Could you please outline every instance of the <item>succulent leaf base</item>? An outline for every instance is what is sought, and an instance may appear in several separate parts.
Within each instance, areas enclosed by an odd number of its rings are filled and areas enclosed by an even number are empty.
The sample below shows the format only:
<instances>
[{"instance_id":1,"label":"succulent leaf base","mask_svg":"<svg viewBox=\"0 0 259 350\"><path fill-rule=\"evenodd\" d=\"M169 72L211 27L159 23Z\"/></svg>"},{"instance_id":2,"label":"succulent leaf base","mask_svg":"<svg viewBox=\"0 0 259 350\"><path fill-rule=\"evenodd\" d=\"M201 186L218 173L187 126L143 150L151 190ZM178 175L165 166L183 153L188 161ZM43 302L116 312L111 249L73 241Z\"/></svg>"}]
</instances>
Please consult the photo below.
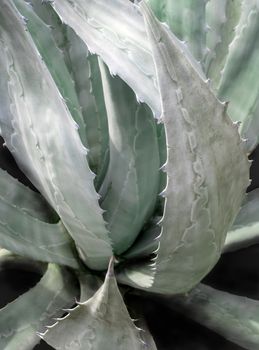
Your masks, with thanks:
<instances>
[{"instance_id":1,"label":"succulent leaf base","mask_svg":"<svg viewBox=\"0 0 259 350\"><path fill-rule=\"evenodd\" d=\"M2 271L8 262L40 272L42 277L36 285L0 310L0 350L31 350L43 339L56 350L164 350L153 338L139 300L155 300L209 328L235 344L249 350L259 349L259 301L212 288L202 281L219 261L222 253L236 251L259 242L259 193L256 189L245 195L249 182L250 155L259 143L259 38L259 0L151 0L147 1L113 0L2 0L0 10L0 122L1 136L20 169L32 184L30 188L0 168L0 265Z\"/></svg>"}]
</instances>

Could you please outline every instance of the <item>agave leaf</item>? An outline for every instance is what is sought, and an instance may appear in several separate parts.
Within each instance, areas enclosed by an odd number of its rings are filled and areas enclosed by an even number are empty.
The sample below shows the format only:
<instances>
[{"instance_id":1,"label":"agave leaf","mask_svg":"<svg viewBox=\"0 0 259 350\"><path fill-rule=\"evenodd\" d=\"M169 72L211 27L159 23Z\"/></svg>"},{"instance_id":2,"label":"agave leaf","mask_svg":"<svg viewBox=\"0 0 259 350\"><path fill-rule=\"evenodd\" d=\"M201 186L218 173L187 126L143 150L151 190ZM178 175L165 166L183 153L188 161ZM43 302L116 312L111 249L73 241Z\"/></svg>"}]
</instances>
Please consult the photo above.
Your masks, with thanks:
<instances>
[{"instance_id":1,"label":"agave leaf","mask_svg":"<svg viewBox=\"0 0 259 350\"><path fill-rule=\"evenodd\" d=\"M32 349L41 339L35 332L42 331L45 324L51 321L53 317L62 315L61 309L71 305L73 298L77 293L72 276L69 272L55 264L49 264L46 272L38 284L30 290L13 301L0 310L0 346L2 350L15 350L19 349L24 350Z\"/></svg>"},{"instance_id":2,"label":"agave leaf","mask_svg":"<svg viewBox=\"0 0 259 350\"><path fill-rule=\"evenodd\" d=\"M78 268L78 263L76 255L74 251L73 242L71 238L68 234L65 228L61 222L54 224L44 222L32 217L15 205L1 197L0 200L0 227L1 247L9 250L17 254L45 262L53 262L70 266L74 268Z\"/></svg>"},{"instance_id":3,"label":"agave leaf","mask_svg":"<svg viewBox=\"0 0 259 350\"><path fill-rule=\"evenodd\" d=\"M150 45L148 40L142 15L137 5L129 1L119 0L110 0L106 1L94 0L90 3L83 0L54 0L51 4L64 22L73 28L86 44L91 52L96 53L100 56L107 65L113 75L119 75L132 89L136 94L138 99L148 104L155 116L159 116L161 112L161 106L158 96L157 82L154 64ZM183 43L178 43L193 62L197 70L202 74L202 72L197 62ZM116 15L120 12L120 16ZM170 32L168 28L166 30Z\"/></svg>"},{"instance_id":4,"label":"agave leaf","mask_svg":"<svg viewBox=\"0 0 259 350\"><path fill-rule=\"evenodd\" d=\"M157 98L157 89L155 86L155 72L149 44L148 44L142 16L139 11L138 6L129 1L119 0L110 0L106 1L94 0L90 3L83 0L55 0L51 4L63 21L74 29L77 34L82 38L87 45L90 51L99 55L108 66L112 74L118 74L135 91L139 98L147 103L156 114L160 110L159 102Z\"/></svg>"},{"instance_id":5,"label":"agave leaf","mask_svg":"<svg viewBox=\"0 0 259 350\"><path fill-rule=\"evenodd\" d=\"M164 123L167 142L167 160L164 169L167 173L167 185L163 193L165 200L164 214L160 224L162 231L159 241L160 245L153 269L148 266L141 267L141 263L136 266L130 266L121 273L119 280L125 283L159 293L175 294L188 291L202 279L211 269L219 259L226 235L240 207L248 181L249 165L237 129L226 114L224 106L215 98L208 85L197 73L178 45L178 40L164 29L163 25L158 22L145 2L141 2L141 6L145 19L148 33L153 49L153 53L157 71L162 107L162 119ZM229 186L229 177L235 179L233 185ZM143 275L147 277L145 284Z\"/></svg>"},{"instance_id":6,"label":"agave leaf","mask_svg":"<svg viewBox=\"0 0 259 350\"><path fill-rule=\"evenodd\" d=\"M19 11L26 19L27 23L27 27L36 45L39 52L47 66L58 88L68 107L71 114L79 127L78 131L83 145L87 147L87 143L85 129L85 123L81 111L80 106L75 89L74 83L65 63L62 53L56 44L52 36L51 28L44 23L35 13L31 5L23 0L12 0Z\"/></svg>"},{"instance_id":7,"label":"agave leaf","mask_svg":"<svg viewBox=\"0 0 259 350\"><path fill-rule=\"evenodd\" d=\"M127 303L127 307L130 312L131 315L134 319L137 326L141 332L141 336L143 340L147 345L147 349L153 350L157 350L157 348L153 338L151 334L150 333L148 325L146 321L144 304L142 299L134 295L130 295L130 291L128 294L129 295L125 295Z\"/></svg>"},{"instance_id":8,"label":"agave leaf","mask_svg":"<svg viewBox=\"0 0 259 350\"><path fill-rule=\"evenodd\" d=\"M84 302L91 298L97 291L101 286L103 282L101 278L95 275L90 271L86 271L78 270L78 278L80 286L80 302Z\"/></svg>"},{"instance_id":9,"label":"agave leaf","mask_svg":"<svg viewBox=\"0 0 259 350\"><path fill-rule=\"evenodd\" d=\"M53 223L57 222L59 219L57 215L53 209L49 205L43 196L24 185L4 170L0 169L0 198L5 200L8 203L14 206L18 209L31 216L41 221Z\"/></svg>"},{"instance_id":10,"label":"agave leaf","mask_svg":"<svg viewBox=\"0 0 259 350\"><path fill-rule=\"evenodd\" d=\"M149 218L153 211L157 200L159 183L159 168L160 162L158 149L156 125L151 111L146 105L137 103L134 93L125 82L118 77L111 77L106 66L100 60L100 63L109 128L110 144L110 161L108 171L102 187L106 189L101 206L105 210L104 217L106 221L115 253L120 254L130 247L138 235L143 225Z\"/></svg>"},{"instance_id":11,"label":"agave leaf","mask_svg":"<svg viewBox=\"0 0 259 350\"><path fill-rule=\"evenodd\" d=\"M43 21L47 24L55 42L59 49L56 55L53 53L50 57L56 57L61 62L61 55L63 59L62 64L66 63L66 67L65 71L69 70L70 76L61 76L68 86L67 80L74 88L73 94L76 94L76 103L74 103L74 109L77 115L72 114L79 127L79 133L83 144L89 148L87 156L90 168L97 175L95 179L95 186L98 190L105 174L107 169L109 157L108 136L108 129L106 112L102 90L102 86L97 57L90 54L86 46L80 38L70 28L63 24L49 3L38 0L33 2L33 9ZM51 63L49 68L54 78L53 71ZM57 71L63 69L57 63ZM60 84L61 90L64 84ZM61 79L58 73L57 78ZM67 100L71 105L70 99Z\"/></svg>"},{"instance_id":12,"label":"agave leaf","mask_svg":"<svg viewBox=\"0 0 259 350\"><path fill-rule=\"evenodd\" d=\"M123 254L123 258L130 259L143 258L155 253L158 248L159 244L159 238L161 231L160 227L156 223L160 220L156 220L156 222L150 222L147 227L142 230L134 243L130 248L128 251Z\"/></svg>"},{"instance_id":13,"label":"agave leaf","mask_svg":"<svg viewBox=\"0 0 259 350\"><path fill-rule=\"evenodd\" d=\"M208 286L203 284L200 284L187 295L178 297L164 299L166 306L178 311L197 322L219 334L228 340L248 350L259 350L259 334L258 330L259 324L259 315L258 311L259 307L259 301L240 296L217 290Z\"/></svg>"},{"instance_id":14,"label":"agave leaf","mask_svg":"<svg viewBox=\"0 0 259 350\"><path fill-rule=\"evenodd\" d=\"M158 19L162 22L166 22L174 34L181 40L186 41L189 48L194 57L199 61L203 60L206 50L205 46L206 44L206 32L207 30L205 22L205 8L208 0L197 0L199 1L185 0L174 1L168 0L149 0L148 2Z\"/></svg>"},{"instance_id":15,"label":"agave leaf","mask_svg":"<svg viewBox=\"0 0 259 350\"><path fill-rule=\"evenodd\" d=\"M229 252L248 247L248 246L259 243L259 189L257 189L247 194L246 200L237 217L230 231L228 232L224 246L224 252Z\"/></svg>"},{"instance_id":16,"label":"agave leaf","mask_svg":"<svg viewBox=\"0 0 259 350\"><path fill-rule=\"evenodd\" d=\"M97 56L90 54L86 45L75 33L72 29L68 28L67 29L68 51L71 68L71 74L73 77L78 97L82 110L85 126L85 132L89 148L88 158L90 167L97 175L95 179L95 184L98 191L100 187L107 170L109 161L109 138L107 116L103 93L101 76Z\"/></svg>"},{"instance_id":17,"label":"agave leaf","mask_svg":"<svg viewBox=\"0 0 259 350\"><path fill-rule=\"evenodd\" d=\"M228 112L233 121L242 121L240 130L242 137L247 139L247 149L249 153L255 148L259 141L259 120L258 116L259 112L259 79L257 78L259 61L259 54L258 56L259 46L258 34L259 28L259 8L258 1L254 0L245 0L242 4L242 14L235 32L235 36L229 47L228 55L227 56L221 78L217 87L218 94L219 98L230 101Z\"/></svg>"},{"instance_id":18,"label":"agave leaf","mask_svg":"<svg viewBox=\"0 0 259 350\"><path fill-rule=\"evenodd\" d=\"M53 218L53 214L44 198L39 194L31 190L12 177L6 172L0 169L0 228L1 246L15 253L38 260L63 264L76 268L79 267L73 246L73 242L61 222L57 223L49 223Z\"/></svg>"},{"instance_id":19,"label":"agave leaf","mask_svg":"<svg viewBox=\"0 0 259 350\"><path fill-rule=\"evenodd\" d=\"M0 99L1 103L0 118L2 132L8 147L13 154L19 165L37 188L42 192L58 213L69 232L74 239L84 261L92 268L102 269L106 267L112 252L106 228L98 202L98 197L93 185L93 175L88 166L86 159L86 151L81 142L73 119L60 95L52 78L38 53L22 19L21 19L12 2L5 0L2 4L3 10L0 15L1 34L0 41L0 68L2 76L0 87Z\"/></svg>"},{"instance_id":20,"label":"agave leaf","mask_svg":"<svg viewBox=\"0 0 259 350\"><path fill-rule=\"evenodd\" d=\"M67 29L51 6L49 1L35 0L32 1L28 0L24 0L28 3L30 3L34 11L41 19L51 30L53 38L56 44L61 51L65 62L70 72L70 60L67 48L68 48Z\"/></svg>"},{"instance_id":21,"label":"agave leaf","mask_svg":"<svg viewBox=\"0 0 259 350\"><path fill-rule=\"evenodd\" d=\"M206 38L207 53L203 64L206 74L212 81L213 87L217 86L221 76L221 72L224 66L229 50L229 46L235 35L235 28L239 20L241 12L241 4L242 0L229 1L225 0L211 0L207 2L206 11L206 23L208 28Z\"/></svg>"},{"instance_id":22,"label":"agave leaf","mask_svg":"<svg viewBox=\"0 0 259 350\"><path fill-rule=\"evenodd\" d=\"M135 350L144 349L148 346L142 340L138 330L131 319L118 288L111 263L106 276L105 281L98 291L89 299L84 302L80 302L64 319L59 321L53 328L47 330L43 338L49 345L53 346L58 350L65 349L70 350L91 349L95 350L110 349L122 350L129 349Z\"/></svg>"}]
</instances>

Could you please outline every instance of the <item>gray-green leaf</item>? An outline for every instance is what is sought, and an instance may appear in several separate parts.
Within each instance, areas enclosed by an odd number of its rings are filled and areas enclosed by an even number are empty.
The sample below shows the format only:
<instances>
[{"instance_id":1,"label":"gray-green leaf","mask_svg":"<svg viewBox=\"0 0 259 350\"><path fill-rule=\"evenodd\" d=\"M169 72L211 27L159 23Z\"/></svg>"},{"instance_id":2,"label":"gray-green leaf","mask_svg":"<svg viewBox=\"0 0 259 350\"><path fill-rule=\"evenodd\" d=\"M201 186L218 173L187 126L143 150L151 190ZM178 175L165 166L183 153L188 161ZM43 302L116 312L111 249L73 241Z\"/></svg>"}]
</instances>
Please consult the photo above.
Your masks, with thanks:
<instances>
[{"instance_id":1,"label":"gray-green leaf","mask_svg":"<svg viewBox=\"0 0 259 350\"><path fill-rule=\"evenodd\" d=\"M175 297L171 299L165 299L166 306L185 314L188 317L194 320L204 326L223 336L228 340L248 350L259 350L259 334L258 330L259 326L259 301L240 296L217 290L206 285L200 284L190 292L187 296Z\"/></svg>"},{"instance_id":2,"label":"gray-green leaf","mask_svg":"<svg viewBox=\"0 0 259 350\"><path fill-rule=\"evenodd\" d=\"M69 272L57 265L49 264L46 272L39 283L33 288L10 303L0 310L0 346L2 350L30 350L40 341L40 337L35 333L38 331L43 331L45 324L50 322L54 316L61 316L63 312L62 308L70 306L73 302L73 297L77 295L77 288L75 287L74 280Z\"/></svg>"},{"instance_id":3,"label":"gray-green leaf","mask_svg":"<svg viewBox=\"0 0 259 350\"><path fill-rule=\"evenodd\" d=\"M162 231L159 241L160 245L153 267L139 264L135 267L131 265L119 275L119 280L125 283L159 293L176 294L188 291L202 279L211 269L219 259L226 235L240 207L248 182L249 165L238 132L226 114L225 106L218 101L211 91L208 85L199 75L181 49L177 38L166 30L162 24L158 22L147 5L143 1L141 5L145 18L149 39L152 45L158 79L162 108L161 118L164 123L167 142L167 161L163 169L167 172L167 185L163 193L165 200L165 207L163 217L160 224ZM229 183L230 176L234 181L230 187Z\"/></svg>"},{"instance_id":4,"label":"gray-green leaf","mask_svg":"<svg viewBox=\"0 0 259 350\"><path fill-rule=\"evenodd\" d=\"M115 253L120 254L130 247L138 235L143 225L150 217L154 209L158 194L160 176L159 175L159 168L160 162L155 121L151 111L146 105L137 103L134 93L125 82L118 77L111 77L106 66L100 61L105 100L108 118L110 142L110 161L108 171L104 180L103 187L106 188L101 205L105 211L104 215L107 225Z\"/></svg>"},{"instance_id":5,"label":"gray-green leaf","mask_svg":"<svg viewBox=\"0 0 259 350\"><path fill-rule=\"evenodd\" d=\"M224 252L229 252L248 247L248 246L259 243L259 189L257 189L247 194L246 200L237 216L237 217L230 231L228 232L224 246Z\"/></svg>"},{"instance_id":6,"label":"gray-green leaf","mask_svg":"<svg viewBox=\"0 0 259 350\"><path fill-rule=\"evenodd\" d=\"M98 203L98 197L93 184L94 175L89 169L86 159L86 152L80 140L75 123L66 107L50 74L40 56L27 30L26 25L11 1L3 0L2 5L2 10L0 14L0 69L2 78L0 84L0 121L3 135L8 147L13 154L19 165L37 188L41 191L58 213L77 246L81 257L91 268L106 269L112 250L100 207Z\"/></svg>"},{"instance_id":7,"label":"gray-green leaf","mask_svg":"<svg viewBox=\"0 0 259 350\"><path fill-rule=\"evenodd\" d=\"M117 285L115 277L112 270L112 266L110 264L104 283L92 298L80 303L73 309L51 329L47 330L43 337L46 342L58 350L83 350L87 349L98 350L115 350L126 350L124 349L139 350L146 349L147 345L142 339L138 330L131 319Z\"/></svg>"}]
</instances>

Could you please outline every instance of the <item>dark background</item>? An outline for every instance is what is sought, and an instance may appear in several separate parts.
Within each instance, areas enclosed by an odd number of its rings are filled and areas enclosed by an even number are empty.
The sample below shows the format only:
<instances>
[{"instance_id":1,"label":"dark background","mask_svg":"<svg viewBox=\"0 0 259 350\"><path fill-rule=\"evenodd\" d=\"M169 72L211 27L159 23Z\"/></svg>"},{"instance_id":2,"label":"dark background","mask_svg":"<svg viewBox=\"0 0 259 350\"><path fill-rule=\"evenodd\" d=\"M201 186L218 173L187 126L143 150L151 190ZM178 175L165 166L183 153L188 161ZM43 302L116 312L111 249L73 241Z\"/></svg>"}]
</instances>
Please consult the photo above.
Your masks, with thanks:
<instances>
[{"instance_id":1,"label":"dark background","mask_svg":"<svg viewBox=\"0 0 259 350\"><path fill-rule=\"evenodd\" d=\"M147 298L141 298L141 303L151 331L157 344L159 350L242 350L242 348L225 340L225 339L201 326L178 314L169 310L158 302ZM259 300L259 269L257 268L259 252L259 245L235 252L224 254L212 272L203 281L216 288L253 298ZM37 283L41 276L34 272L17 270L12 266L6 266L6 269L0 271L0 307L2 307L30 288ZM3 140L0 138L0 167L7 170L10 174L17 178L22 182L30 186L35 190L29 181L19 169L7 148L3 146ZM259 187L259 146L249 158L254 159L251 169L251 174L252 182L248 190ZM34 348L37 350L53 349L42 341L42 342Z\"/></svg>"}]
</instances>

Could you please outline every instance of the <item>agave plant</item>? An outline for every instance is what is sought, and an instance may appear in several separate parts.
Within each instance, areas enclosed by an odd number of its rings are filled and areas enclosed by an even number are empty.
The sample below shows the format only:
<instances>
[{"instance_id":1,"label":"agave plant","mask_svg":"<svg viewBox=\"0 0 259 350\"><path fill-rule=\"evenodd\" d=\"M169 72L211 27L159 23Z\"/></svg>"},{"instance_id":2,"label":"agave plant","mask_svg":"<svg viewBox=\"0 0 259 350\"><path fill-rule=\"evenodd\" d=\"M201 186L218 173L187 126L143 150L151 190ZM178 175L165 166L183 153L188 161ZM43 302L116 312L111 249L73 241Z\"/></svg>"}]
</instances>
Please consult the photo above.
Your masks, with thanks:
<instances>
[{"instance_id":1,"label":"agave plant","mask_svg":"<svg viewBox=\"0 0 259 350\"><path fill-rule=\"evenodd\" d=\"M55 349L136 350L157 348L138 304L138 298L159 299L169 307L185 314L245 349L259 349L259 301L217 290L200 282L217 263L223 252L236 250L258 242L258 189L244 196L249 182L249 155L259 143L258 93L259 85L257 74L259 60L258 47L259 6L258 0L177 0L154 0L133 2L129 0L2 0L0 14L0 117L1 135L20 168L34 186L34 190L15 179L7 172L1 169L0 186L0 238L1 270L9 262L39 270L43 277L36 285L0 310L0 348L5 350L32 349L42 338ZM132 295L130 309L126 302L128 295ZM133 317L140 319L136 326Z\"/></svg>"}]
</instances>

